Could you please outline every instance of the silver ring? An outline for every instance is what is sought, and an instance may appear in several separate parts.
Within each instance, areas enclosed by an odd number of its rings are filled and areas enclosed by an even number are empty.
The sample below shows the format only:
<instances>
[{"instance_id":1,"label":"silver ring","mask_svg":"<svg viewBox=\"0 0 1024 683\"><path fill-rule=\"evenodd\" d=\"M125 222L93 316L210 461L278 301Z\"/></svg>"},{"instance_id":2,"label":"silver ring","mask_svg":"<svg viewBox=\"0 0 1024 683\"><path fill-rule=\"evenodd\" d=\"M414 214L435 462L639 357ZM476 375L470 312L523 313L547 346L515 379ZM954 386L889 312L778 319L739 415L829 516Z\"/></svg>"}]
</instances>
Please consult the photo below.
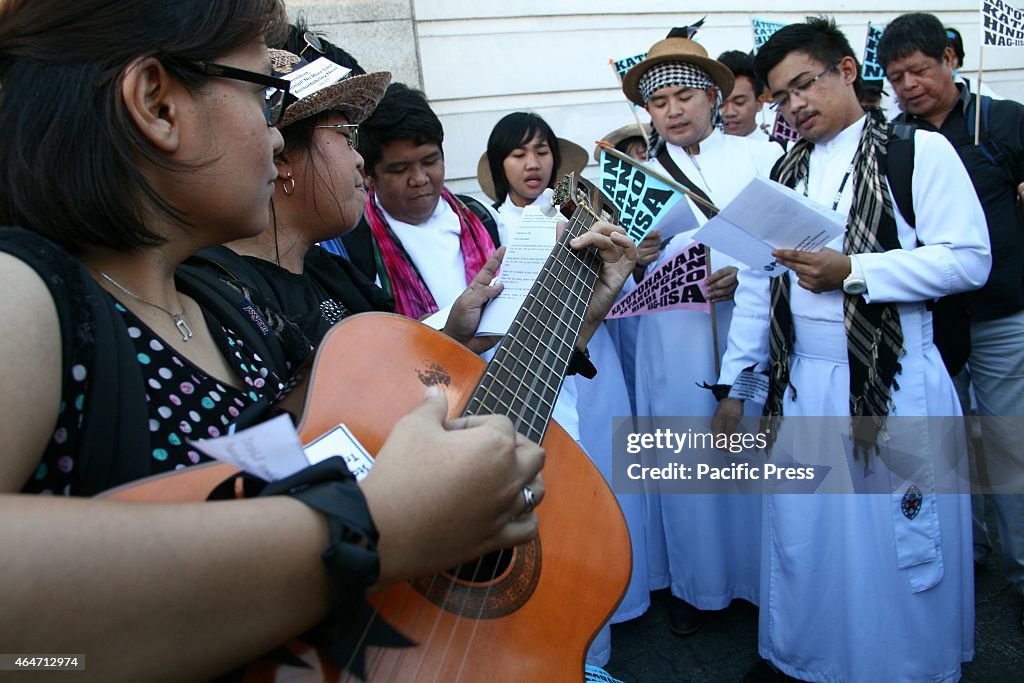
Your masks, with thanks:
<instances>
[{"instance_id":1,"label":"silver ring","mask_svg":"<svg viewBox=\"0 0 1024 683\"><path fill-rule=\"evenodd\" d=\"M522 492L526 505L526 507L522 514L528 514L532 513L536 505L536 498L534 493L529 486L523 486Z\"/></svg>"}]
</instances>

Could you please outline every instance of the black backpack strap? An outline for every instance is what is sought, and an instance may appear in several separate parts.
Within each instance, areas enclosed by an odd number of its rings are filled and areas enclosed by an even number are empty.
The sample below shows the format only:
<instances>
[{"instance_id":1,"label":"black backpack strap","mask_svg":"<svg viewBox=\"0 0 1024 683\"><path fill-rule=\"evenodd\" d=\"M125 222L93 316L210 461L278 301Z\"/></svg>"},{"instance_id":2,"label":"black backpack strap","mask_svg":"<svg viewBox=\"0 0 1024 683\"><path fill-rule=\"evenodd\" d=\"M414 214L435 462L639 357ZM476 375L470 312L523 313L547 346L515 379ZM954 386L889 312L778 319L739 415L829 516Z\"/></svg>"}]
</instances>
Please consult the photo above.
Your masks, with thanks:
<instances>
[{"instance_id":1,"label":"black backpack strap","mask_svg":"<svg viewBox=\"0 0 1024 683\"><path fill-rule=\"evenodd\" d=\"M60 325L62 357L53 361L59 363L62 373L70 373L73 362L84 364L88 377L76 470L79 476L75 494L93 495L120 484L151 475L151 449L145 386L135 349L123 319L117 311L111 298L77 260L62 248L35 233L18 228L0 228L0 248L34 269L50 292Z\"/></svg>"},{"instance_id":2,"label":"black backpack strap","mask_svg":"<svg viewBox=\"0 0 1024 683\"><path fill-rule=\"evenodd\" d=\"M1015 186L1020 182L1020 174L1011 167L1009 159L996 140L989 136L989 114L993 102L992 98L986 95L977 95L971 94L965 113L967 124L968 135L973 141L976 130L976 116L975 111L976 101L980 101L981 115L981 125L980 146L982 153L988 161L1002 170L1009 183Z\"/></svg>"},{"instance_id":3,"label":"black backpack strap","mask_svg":"<svg viewBox=\"0 0 1024 683\"><path fill-rule=\"evenodd\" d=\"M285 352L280 340L255 304L210 271L193 264L181 265L176 272L176 279L182 291L197 301L209 316L241 337L242 341L268 362L279 377L285 380L290 376L289 357Z\"/></svg>"},{"instance_id":4,"label":"black backpack strap","mask_svg":"<svg viewBox=\"0 0 1024 683\"><path fill-rule=\"evenodd\" d=\"M718 212L710 207L715 205L708 195L691 181L672 159L666 145L661 148L656 157L657 160L674 179L693 193L707 202L708 206L701 202L695 202L698 209L709 219L714 217Z\"/></svg>"},{"instance_id":5,"label":"black backpack strap","mask_svg":"<svg viewBox=\"0 0 1024 683\"><path fill-rule=\"evenodd\" d=\"M82 428L80 446L83 476L81 494L94 495L115 486L151 475L149 417L143 375L136 359L137 353L124 321L109 300L106 294L90 276L82 278L88 292L87 297L95 331L95 350L90 376L88 406Z\"/></svg>"},{"instance_id":6,"label":"black backpack strap","mask_svg":"<svg viewBox=\"0 0 1024 683\"><path fill-rule=\"evenodd\" d=\"M377 278L377 263L375 257L375 243L370 226L366 218L362 217L355 228L342 236L341 239L347 252L349 261L372 282Z\"/></svg>"},{"instance_id":7,"label":"black backpack strap","mask_svg":"<svg viewBox=\"0 0 1024 683\"><path fill-rule=\"evenodd\" d=\"M493 215L483 204L474 198L468 195L456 195L457 198L465 204L467 208L475 214L480 220L486 229L492 240L494 246L497 247L501 244L499 236L498 227Z\"/></svg>"},{"instance_id":8,"label":"black backpack strap","mask_svg":"<svg viewBox=\"0 0 1024 683\"><path fill-rule=\"evenodd\" d=\"M887 153L882 162L881 172L887 177L896 207L902 216L912 228L916 228L916 216L913 204L912 179L915 160L915 143L914 139L916 127L907 123L895 123L891 125L889 138L886 148Z\"/></svg>"}]
</instances>

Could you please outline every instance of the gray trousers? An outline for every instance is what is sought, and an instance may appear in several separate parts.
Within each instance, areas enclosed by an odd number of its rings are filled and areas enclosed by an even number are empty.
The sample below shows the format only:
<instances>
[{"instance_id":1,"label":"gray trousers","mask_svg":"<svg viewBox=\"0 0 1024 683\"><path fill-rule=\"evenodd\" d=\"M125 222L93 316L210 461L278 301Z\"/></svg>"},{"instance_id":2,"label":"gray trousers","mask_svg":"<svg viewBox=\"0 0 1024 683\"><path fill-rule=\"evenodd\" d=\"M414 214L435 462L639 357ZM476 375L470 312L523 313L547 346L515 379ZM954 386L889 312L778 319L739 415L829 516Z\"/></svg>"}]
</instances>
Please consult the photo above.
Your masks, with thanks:
<instances>
[{"instance_id":1,"label":"gray trousers","mask_svg":"<svg viewBox=\"0 0 1024 683\"><path fill-rule=\"evenodd\" d=\"M992 549L985 520L985 503L992 507L1002 551L1002 565L1006 578L1024 594L1024 427L1024 310L997 320L973 323L971 327L972 347L967 369L956 378L965 414L970 414L965 390L969 383L980 427L980 439L972 439L974 454L972 472L985 495L975 494L973 501L975 558L980 561Z\"/></svg>"}]
</instances>

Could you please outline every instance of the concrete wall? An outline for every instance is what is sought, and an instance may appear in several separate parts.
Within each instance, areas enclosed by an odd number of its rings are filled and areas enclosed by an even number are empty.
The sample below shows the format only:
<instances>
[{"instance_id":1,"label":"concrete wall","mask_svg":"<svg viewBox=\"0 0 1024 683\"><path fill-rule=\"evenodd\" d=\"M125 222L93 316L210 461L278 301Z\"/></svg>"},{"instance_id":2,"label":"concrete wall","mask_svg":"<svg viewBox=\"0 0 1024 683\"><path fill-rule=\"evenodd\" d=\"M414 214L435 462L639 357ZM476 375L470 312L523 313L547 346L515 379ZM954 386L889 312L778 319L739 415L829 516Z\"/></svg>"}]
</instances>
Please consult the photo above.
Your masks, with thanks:
<instances>
[{"instance_id":1,"label":"concrete wall","mask_svg":"<svg viewBox=\"0 0 1024 683\"><path fill-rule=\"evenodd\" d=\"M679 11L677 0L419 0L305 0L287 2L291 15L303 10L309 23L352 52L367 69L390 69L398 79L424 88L445 125L448 184L458 191L476 192L475 168L493 124L510 111L531 110L543 116L558 134L588 148L607 132L633 120L608 61L644 52L673 26L687 24L707 14L706 26L697 37L713 57L726 49L750 50L753 45L750 16L789 23L823 11L820 4L809 0L785 0L768 13L748 0L721 0L710 10ZM965 73L972 75L978 64L978 5L976 0L930 0L927 4L908 0L893 8L873 0L847 0L830 9L857 51L862 53L868 22L883 24L905 11L931 11L947 24L957 26L964 36L966 55ZM1024 101L1024 50L988 48L984 56L984 83L1004 96Z\"/></svg>"}]
</instances>

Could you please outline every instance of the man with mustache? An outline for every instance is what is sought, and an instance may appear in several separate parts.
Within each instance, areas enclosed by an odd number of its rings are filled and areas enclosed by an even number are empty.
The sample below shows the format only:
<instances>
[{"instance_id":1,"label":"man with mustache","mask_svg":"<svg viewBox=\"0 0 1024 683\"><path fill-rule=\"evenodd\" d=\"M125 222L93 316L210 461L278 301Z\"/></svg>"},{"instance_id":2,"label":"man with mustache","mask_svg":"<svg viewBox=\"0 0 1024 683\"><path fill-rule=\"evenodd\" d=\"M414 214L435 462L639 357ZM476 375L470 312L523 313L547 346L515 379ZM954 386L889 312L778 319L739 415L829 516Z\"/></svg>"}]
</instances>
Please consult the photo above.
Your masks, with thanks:
<instances>
[{"instance_id":1,"label":"man with mustache","mask_svg":"<svg viewBox=\"0 0 1024 683\"><path fill-rule=\"evenodd\" d=\"M692 39L697 27L676 28L649 50L645 59L633 67L623 79L623 94L649 111L654 129L648 154L649 164L720 208L733 199L755 176L766 177L782 150L778 145L725 135L716 125L722 98L729 95L734 85L733 74ZM653 523L648 534L648 572L652 589L671 587L669 628L680 637L696 632L703 618L701 610L723 610L736 597L758 603L758 562L760 502L758 496L670 495L648 497ZM701 385L714 383L717 350L711 325L717 323L719 339L726 339L738 264L720 253L711 254L706 293L717 314L717 320L701 310L670 310L641 316L637 331L635 388L637 415L708 417L715 411L715 396ZM671 238L648 268L648 272L673 259L691 244L696 227ZM708 220L708 205L686 199L700 224ZM694 528L740 530L736 533L694 533ZM663 234L670 226L657 225Z\"/></svg>"},{"instance_id":2,"label":"man with mustache","mask_svg":"<svg viewBox=\"0 0 1024 683\"><path fill-rule=\"evenodd\" d=\"M771 458L779 459L778 446L792 444L792 457L810 463L834 462L832 472L851 482L867 466L885 478L885 489L876 493L823 494L765 493L758 651L767 659L748 675L748 680L864 681L959 680L961 663L973 659L973 579L970 537L970 501L963 438L949 438L934 420L907 421L908 416L960 416L955 390L933 341L929 300L978 287L987 279L991 260L984 215L953 147L939 135L918 131L914 136L912 191L916 220L905 217L893 199L884 164L894 133L878 109L862 110L855 88L861 70L848 41L830 18L812 18L779 30L758 52L754 67L766 81L777 109L803 136L773 171L773 178L848 218L845 233L817 252L776 249L776 260L791 270L775 278L748 270L741 275L720 383L730 383L748 366L769 370L770 385L764 414L778 437ZM887 468L923 451L946 465L916 472L910 487ZM729 432L743 412L739 400L720 400L714 426ZM846 433L819 427L824 424L855 428L853 441ZM839 415L835 421L799 419Z\"/></svg>"}]
</instances>

